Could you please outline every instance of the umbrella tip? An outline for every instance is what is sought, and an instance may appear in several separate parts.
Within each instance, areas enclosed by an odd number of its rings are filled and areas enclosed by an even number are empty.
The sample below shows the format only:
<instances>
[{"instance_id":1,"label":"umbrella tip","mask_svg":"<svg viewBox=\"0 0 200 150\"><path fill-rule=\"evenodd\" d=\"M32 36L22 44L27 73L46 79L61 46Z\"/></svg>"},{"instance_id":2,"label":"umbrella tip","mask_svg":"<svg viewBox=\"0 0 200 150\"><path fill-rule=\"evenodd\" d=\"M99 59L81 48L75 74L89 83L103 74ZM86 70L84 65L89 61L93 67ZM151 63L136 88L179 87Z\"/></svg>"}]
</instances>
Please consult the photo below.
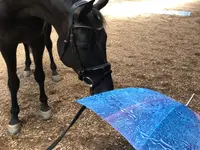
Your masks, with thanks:
<instances>
[{"instance_id":1,"label":"umbrella tip","mask_svg":"<svg viewBox=\"0 0 200 150\"><path fill-rule=\"evenodd\" d=\"M192 100L195 94L194 92L188 101L185 105L186 106L190 105L189 104Z\"/></svg>"}]
</instances>

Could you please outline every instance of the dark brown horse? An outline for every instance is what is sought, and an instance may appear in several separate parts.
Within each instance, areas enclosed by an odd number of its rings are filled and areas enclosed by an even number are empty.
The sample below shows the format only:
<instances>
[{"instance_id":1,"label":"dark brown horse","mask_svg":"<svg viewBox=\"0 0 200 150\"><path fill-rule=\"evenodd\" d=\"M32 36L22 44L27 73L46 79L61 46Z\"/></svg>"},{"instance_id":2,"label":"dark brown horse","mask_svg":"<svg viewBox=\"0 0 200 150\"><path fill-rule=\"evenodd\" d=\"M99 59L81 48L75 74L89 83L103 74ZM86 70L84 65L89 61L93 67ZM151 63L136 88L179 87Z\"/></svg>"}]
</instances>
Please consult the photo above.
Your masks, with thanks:
<instances>
[{"instance_id":1,"label":"dark brown horse","mask_svg":"<svg viewBox=\"0 0 200 150\"><path fill-rule=\"evenodd\" d=\"M0 49L7 66L8 78L8 85L11 96L11 118L9 124L8 131L12 134L17 134L20 130L20 120L18 117L20 110L17 99L17 93L20 85L20 81L16 73L16 48L19 43L24 43L30 45L33 54L35 65L35 71L34 73L35 79L39 86L41 107L40 108L40 115L45 119L49 119L51 116L51 110L48 104L48 99L45 93L44 83L45 77L42 61L44 48L45 45L43 27L45 22L47 22L54 26L58 34L57 48L61 61L67 66L72 68L78 74L79 78L87 83L91 88L91 92L94 94L114 89L113 88L113 83L111 75L111 67L107 60L106 51L106 46L107 36L103 24L103 18L99 11L107 4L108 0L99 0L95 5L93 0L89 1L71 0L0 0Z\"/></svg>"},{"instance_id":2,"label":"dark brown horse","mask_svg":"<svg viewBox=\"0 0 200 150\"><path fill-rule=\"evenodd\" d=\"M55 82L59 82L61 79L61 78L57 71L57 67L55 62L54 59L52 51L52 43L50 35L51 35L52 28L51 24L50 24L46 22L43 27L44 37L44 42L48 52L50 60L50 67L52 71L52 78ZM31 75L31 70L30 66L32 62L30 56L30 47L29 45L24 43L23 46L24 44L25 54L25 63L24 76L27 77Z\"/></svg>"}]
</instances>

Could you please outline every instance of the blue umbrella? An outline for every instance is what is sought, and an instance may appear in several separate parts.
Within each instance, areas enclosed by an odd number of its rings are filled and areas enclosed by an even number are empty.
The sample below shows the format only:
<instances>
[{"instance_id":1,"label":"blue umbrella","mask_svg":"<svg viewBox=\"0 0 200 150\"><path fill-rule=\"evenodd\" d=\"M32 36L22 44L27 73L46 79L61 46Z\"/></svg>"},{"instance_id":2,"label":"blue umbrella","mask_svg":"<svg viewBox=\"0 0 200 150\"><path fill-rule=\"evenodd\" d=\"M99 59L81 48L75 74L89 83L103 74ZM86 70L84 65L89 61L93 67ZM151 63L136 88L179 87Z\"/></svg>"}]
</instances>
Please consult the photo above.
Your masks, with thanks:
<instances>
[{"instance_id":1,"label":"blue umbrella","mask_svg":"<svg viewBox=\"0 0 200 150\"><path fill-rule=\"evenodd\" d=\"M96 113L106 121L113 127L123 135L136 150L200 150L200 116L196 113L184 105L162 94L149 89L141 88L124 88L110 91L80 99L77 102L83 105L92 110Z\"/></svg>"}]
</instances>

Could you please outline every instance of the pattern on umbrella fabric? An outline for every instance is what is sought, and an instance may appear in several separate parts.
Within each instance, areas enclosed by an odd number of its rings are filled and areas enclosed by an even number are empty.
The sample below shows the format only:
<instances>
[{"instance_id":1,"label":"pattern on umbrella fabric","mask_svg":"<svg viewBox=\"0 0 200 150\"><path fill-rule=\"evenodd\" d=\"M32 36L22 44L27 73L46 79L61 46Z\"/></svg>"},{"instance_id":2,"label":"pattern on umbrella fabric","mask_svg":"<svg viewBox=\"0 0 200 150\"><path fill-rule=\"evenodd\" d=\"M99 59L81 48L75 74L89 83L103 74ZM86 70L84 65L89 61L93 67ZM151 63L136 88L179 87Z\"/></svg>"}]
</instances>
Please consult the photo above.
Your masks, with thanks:
<instances>
[{"instance_id":1,"label":"pattern on umbrella fabric","mask_svg":"<svg viewBox=\"0 0 200 150\"><path fill-rule=\"evenodd\" d=\"M136 150L200 150L200 116L196 113L184 105L158 92L151 90L143 88L122 88L99 94L80 99L77 102L83 105L92 110L96 113L106 121L114 128L122 134Z\"/></svg>"}]
</instances>

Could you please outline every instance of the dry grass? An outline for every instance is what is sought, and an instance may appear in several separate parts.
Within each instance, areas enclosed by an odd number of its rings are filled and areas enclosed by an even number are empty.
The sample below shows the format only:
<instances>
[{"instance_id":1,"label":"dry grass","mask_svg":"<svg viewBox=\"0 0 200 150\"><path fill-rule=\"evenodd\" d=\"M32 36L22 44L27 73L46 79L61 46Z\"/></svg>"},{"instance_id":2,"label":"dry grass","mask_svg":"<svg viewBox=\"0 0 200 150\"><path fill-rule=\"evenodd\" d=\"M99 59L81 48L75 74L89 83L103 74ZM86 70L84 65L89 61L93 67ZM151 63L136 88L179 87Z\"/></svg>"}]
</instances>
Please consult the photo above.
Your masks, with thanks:
<instances>
[{"instance_id":1,"label":"dry grass","mask_svg":"<svg viewBox=\"0 0 200 150\"><path fill-rule=\"evenodd\" d=\"M161 15L142 15L135 18L125 18L122 20L107 18L107 25L106 29L108 33L108 57L112 65L115 88L128 87L145 87L159 91L185 104L193 93L197 93L190 105L193 110L200 113L200 103L199 99L200 95L200 42L200 27L199 23L200 17L200 3L198 2L180 8L192 12L191 17L184 17ZM23 127L21 133L14 137L8 136L6 131L9 118L10 101L9 94L7 87L7 71L2 57L0 57L0 113L0 150L37 150L41 150L46 148L58 135L62 129L65 123L69 123L80 106L74 102L77 99L88 95L88 89L77 78L76 74L70 69L64 66L59 59L56 50L56 42L57 36L54 30L52 34L52 38L54 42L54 53L56 62L58 66L59 72L63 78L61 82L55 84L50 77L51 72L49 68L49 61L47 53L45 51L44 65L46 76L45 86L51 107L52 106L54 115L52 120L46 122L41 120L38 115L39 105L39 90L33 76L26 78L22 76L24 65L24 52L21 44L18 50L18 73L21 83L18 96L21 110L20 117L23 122ZM94 113L89 110L87 110L68 134L57 147L57 150L129 150L133 149L125 139Z\"/></svg>"}]
</instances>

